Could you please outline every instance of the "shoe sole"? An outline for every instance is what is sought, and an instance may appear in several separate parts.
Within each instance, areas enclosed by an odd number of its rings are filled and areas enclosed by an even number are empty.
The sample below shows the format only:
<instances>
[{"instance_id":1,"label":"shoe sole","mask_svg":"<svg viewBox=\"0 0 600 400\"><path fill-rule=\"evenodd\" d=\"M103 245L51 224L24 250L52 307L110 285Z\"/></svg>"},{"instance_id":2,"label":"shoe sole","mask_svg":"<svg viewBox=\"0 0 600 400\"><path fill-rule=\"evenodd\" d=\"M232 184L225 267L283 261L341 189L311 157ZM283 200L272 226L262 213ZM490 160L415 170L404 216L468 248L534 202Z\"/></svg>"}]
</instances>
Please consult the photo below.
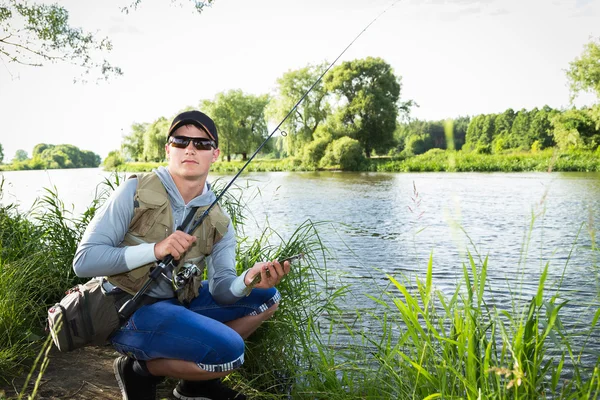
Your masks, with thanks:
<instances>
[{"instance_id":1,"label":"shoe sole","mask_svg":"<svg viewBox=\"0 0 600 400\"><path fill-rule=\"evenodd\" d=\"M123 400L129 400L126 392L125 385L121 377L119 370L119 361L122 357L119 357L114 360L113 365L114 372L117 382L122 394L123 398Z\"/></svg>"},{"instance_id":2,"label":"shoe sole","mask_svg":"<svg viewBox=\"0 0 600 400\"><path fill-rule=\"evenodd\" d=\"M193 397L189 397L182 394L177 391L177 389L174 389L173 391L173 395L177 398L181 400L213 400L213 399L206 397L196 397L198 396Z\"/></svg>"}]
</instances>

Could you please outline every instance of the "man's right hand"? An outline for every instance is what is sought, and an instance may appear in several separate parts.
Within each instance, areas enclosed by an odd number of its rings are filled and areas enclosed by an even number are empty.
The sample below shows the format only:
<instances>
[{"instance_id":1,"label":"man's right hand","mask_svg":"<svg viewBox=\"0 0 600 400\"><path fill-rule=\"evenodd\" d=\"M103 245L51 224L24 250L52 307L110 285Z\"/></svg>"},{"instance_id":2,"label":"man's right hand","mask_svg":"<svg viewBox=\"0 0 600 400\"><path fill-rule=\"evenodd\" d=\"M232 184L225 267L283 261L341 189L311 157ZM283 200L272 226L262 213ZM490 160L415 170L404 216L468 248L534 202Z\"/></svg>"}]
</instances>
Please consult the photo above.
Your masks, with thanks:
<instances>
[{"instance_id":1,"label":"man's right hand","mask_svg":"<svg viewBox=\"0 0 600 400\"><path fill-rule=\"evenodd\" d=\"M186 252L196 240L195 236L186 233L180 230L176 231L165 239L155 244L154 249L154 253L157 260L162 260L168 255L172 255L174 259L179 260L182 254Z\"/></svg>"}]
</instances>

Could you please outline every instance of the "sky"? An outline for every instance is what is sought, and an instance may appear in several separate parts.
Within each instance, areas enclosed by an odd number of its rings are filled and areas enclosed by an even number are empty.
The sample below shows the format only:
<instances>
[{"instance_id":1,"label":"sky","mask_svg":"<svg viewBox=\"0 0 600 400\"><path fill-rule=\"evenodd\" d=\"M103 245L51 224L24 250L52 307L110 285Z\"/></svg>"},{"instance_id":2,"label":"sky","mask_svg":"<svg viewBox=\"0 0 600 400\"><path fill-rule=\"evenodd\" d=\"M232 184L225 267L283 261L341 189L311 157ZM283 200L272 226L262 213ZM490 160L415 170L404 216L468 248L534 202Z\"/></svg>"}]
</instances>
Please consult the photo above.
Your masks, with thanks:
<instances>
[{"instance_id":1,"label":"sky","mask_svg":"<svg viewBox=\"0 0 600 400\"><path fill-rule=\"evenodd\" d=\"M171 119L184 107L198 107L202 99L212 99L217 93L237 88L252 94L275 93L277 79L288 71L334 59L374 18L380 15L338 62L371 56L383 58L402 79L401 100L415 100L419 106L412 110L411 117L431 120L540 107L566 108L570 106L566 70L571 62L582 53L586 43L600 36L600 0L302 0L216 0L213 6L198 14L187 0L143 0L138 9L127 14L120 12L131 0L65 0L57 2L69 10L71 24L112 39L113 51L100 55L123 69L125 75L100 83L72 83L82 72L66 64L47 64L42 67L21 66L4 59L0 62L0 142L4 149L4 162L11 161L17 149L24 149L29 155L37 143L68 144L97 153L103 158L111 151L120 148L122 137L129 134L132 123L151 122L162 116ZM584 94L577 99L576 106L591 104L593 96Z\"/></svg>"}]
</instances>

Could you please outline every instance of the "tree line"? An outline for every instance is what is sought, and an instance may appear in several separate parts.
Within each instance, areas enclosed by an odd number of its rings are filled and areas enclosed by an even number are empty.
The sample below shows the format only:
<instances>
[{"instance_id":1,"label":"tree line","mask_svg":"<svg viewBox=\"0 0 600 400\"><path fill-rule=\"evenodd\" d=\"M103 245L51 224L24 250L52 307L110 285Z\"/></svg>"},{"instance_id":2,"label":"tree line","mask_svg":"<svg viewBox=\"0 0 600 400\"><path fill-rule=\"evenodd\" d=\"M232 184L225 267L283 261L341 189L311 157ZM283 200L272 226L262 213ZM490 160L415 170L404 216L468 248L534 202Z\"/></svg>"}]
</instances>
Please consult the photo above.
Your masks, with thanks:
<instances>
[{"instance_id":1,"label":"tree line","mask_svg":"<svg viewBox=\"0 0 600 400\"><path fill-rule=\"evenodd\" d=\"M511 108L499 114L483 114L472 117L462 117L441 121L423 121L417 120L399 125L396 135L398 143L397 152L407 156L422 154L434 148L459 150L481 154L500 154L507 151L537 151L551 147L556 147L561 149L596 150L600 144L600 107L596 106L579 109L557 110L546 105L540 109L536 108L529 110L523 109L516 112ZM450 138L453 144L447 143ZM448 128L452 134L448 135Z\"/></svg>"},{"instance_id":2,"label":"tree line","mask_svg":"<svg viewBox=\"0 0 600 400\"><path fill-rule=\"evenodd\" d=\"M394 134L398 117L408 113L413 102L400 100L401 88L401 78L395 75L391 66L381 58L367 58L345 62L334 68L319 82L281 127L281 139L268 142L262 152L275 157L297 157L310 164L326 164L355 163L374 154L384 154L395 146ZM213 99L200 101L198 107L214 119L219 131L219 139L222 157L227 160L237 157L244 159L268 136L268 121L281 120L304 93L314 84L327 66L323 64L289 71L277 80L277 94L249 95L240 90L231 90L217 94ZM104 164L111 167L125 161L163 161L165 157L164 145L168 128L168 118L161 117L151 123L136 123L132 125L131 132L123 138L121 149L112 151Z\"/></svg>"},{"instance_id":3,"label":"tree line","mask_svg":"<svg viewBox=\"0 0 600 400\"><path fill-rule=\"evenodd\" d=\"M101 163L101 159L99 155L91 151L85 150L81 150L77 147L69 144L63 144L57 145L41 143L34 146L31 158L29 158L27 152L21 149L17 150L14 157L11 162L10 169L17 170L55 169L72 168L97 168ZM2 145L0 143L0 164L3 160Z\"/></svg>"},{"instance_id":4,"label":"tree line","mask_svg":"<svg viewBox=\"0 0 600 400\"><path fill-rule=\"evenodd\" d=\"M350 170L373 155L406 157L424 153L432 149L447 149L484 154L497 154L508 151L536 151L551 147L563 149L597 150L600 143L600 104L578 109L557 110L546 105L538 109L514 111L511 107L502 113L460 117L441 121L426 121L410 119L410 112L415 102L401 99L402 80L382 58L369 57L345 62L335 67L319 82L281 126L279 135L262 149L263 156L278 158L293 157L310 167L339 167ZM277 81L275 94L251 95L237 89L219 93L212 100L201 100L197 107L212 117L218 127L222 158L229 161L233 158L246 159L268 135L268 122L276 123L284 118L303 94L317 81L327 64L309 66L284 73ZM161 117L151 123L137 123L132 125L131 132L123 138L121 149L112 151L104 164L110 168L126 161L165 161L164 146L169 119ZM567 75L573 98L583 91L595 92L600 100L600 42L592 40L586 47L582 55L571 63Z\"/></svg>"}]
</instances>

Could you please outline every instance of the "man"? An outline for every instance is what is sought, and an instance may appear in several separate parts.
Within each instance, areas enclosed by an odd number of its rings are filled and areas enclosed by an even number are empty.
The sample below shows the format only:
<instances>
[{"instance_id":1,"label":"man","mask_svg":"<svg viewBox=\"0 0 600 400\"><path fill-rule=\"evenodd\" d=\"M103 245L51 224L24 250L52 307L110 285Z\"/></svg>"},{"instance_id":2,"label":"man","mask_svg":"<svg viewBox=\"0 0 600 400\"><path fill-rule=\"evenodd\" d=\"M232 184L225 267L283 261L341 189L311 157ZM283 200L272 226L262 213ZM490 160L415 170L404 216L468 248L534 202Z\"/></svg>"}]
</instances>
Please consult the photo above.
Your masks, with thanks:
<instances>
[{"instance_id":1,"label":"man","mask_svg":"<svg viewBox=\"0 0 600 400\"><path fill-rule=\"evenodd\" d=\"M147 300L110 339L115 349L124 355L114 361L115 376L125 400L156 399L156 385L164 376L180 379L173 393L178 399L246 399L243 395L223 386L220 379L242 365L244 358L244 340L277 310L280 294L274 287L289 271L289 262L282 265L276 261L258 263L238 277L235 270L235 236L231 220L218 205L212 208L207 219L191 235L177 229L195 207L199 207L197 213L203 212L216 198L206 180L211 166L219 156L217 128L211 118L199 111L188 111L178 115L170 126L166 148L168 166L159 168L151 173L132 177L122 184L97 213L87 228L74 258L74 270L79 277L106 276L105 289L136 293L146 280L154 262L171 254L179 263L171 276L161 276L147 292ZM201 272L205 265L208 269L208 281L200 282ZM262 279L254 288L248 287L259 273Z\"/></svg>"}]
</instances>

